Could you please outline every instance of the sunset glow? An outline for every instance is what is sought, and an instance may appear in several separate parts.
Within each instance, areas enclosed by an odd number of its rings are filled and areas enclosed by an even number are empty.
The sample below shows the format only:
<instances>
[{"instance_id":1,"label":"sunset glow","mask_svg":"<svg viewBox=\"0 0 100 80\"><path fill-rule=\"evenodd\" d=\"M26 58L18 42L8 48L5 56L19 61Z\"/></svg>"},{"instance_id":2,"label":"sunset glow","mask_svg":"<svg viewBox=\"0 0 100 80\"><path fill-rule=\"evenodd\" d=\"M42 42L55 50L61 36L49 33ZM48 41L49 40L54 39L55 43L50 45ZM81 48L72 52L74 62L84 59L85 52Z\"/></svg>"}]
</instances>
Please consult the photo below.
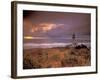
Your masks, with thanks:
<instances>
[{"instance_id":1,"label":"sunset glow","mask_svg":"<svg viewBox=\"0 0 100 80\"><path fill-rule=\"evenodd\" d=\"M25 36L24 39L33 39L33 37L29 36Z\"/></svg>"}]
</instances>

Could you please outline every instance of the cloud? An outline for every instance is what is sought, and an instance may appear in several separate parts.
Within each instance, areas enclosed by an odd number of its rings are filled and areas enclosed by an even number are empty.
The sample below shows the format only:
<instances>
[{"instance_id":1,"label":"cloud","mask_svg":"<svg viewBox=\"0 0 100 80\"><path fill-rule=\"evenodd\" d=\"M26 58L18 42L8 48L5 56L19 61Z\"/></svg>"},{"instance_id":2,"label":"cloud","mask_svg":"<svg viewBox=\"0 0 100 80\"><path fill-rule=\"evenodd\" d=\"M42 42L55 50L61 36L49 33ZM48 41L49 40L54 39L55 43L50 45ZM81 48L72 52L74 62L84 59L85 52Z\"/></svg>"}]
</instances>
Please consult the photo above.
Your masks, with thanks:
<instances>
[{"instance_id":1,"label":"cloud","mask_svg":"<svg viewBox=\"0 0 100 80\"><path fill-rule=\"evenodd\" d=\"M60 27L64 25L65 24L61 24L49 23L39 23L41 24L37 24L36 26L33 25L32 29L31 27L31 32L42 31L43 32L47 32L58 27Z\"/></svg>"}]
</instances>

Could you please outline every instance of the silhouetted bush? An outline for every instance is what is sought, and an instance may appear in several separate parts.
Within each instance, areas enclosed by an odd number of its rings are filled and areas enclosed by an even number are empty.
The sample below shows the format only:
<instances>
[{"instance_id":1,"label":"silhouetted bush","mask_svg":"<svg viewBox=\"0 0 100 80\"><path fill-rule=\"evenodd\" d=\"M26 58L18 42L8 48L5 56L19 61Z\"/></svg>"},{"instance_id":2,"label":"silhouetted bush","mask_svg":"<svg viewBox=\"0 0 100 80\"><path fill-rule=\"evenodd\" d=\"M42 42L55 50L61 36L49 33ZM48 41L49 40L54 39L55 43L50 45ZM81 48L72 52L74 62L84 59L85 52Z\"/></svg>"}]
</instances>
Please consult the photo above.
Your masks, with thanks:
<instances>
[{"instance_id":1,"label":"silhouetted bush","mask_svg":"<svg viewBox=\"0 0 100 80\"><path fill-rule=\"evenodd\" d=\"M86 45L80 44L82 45L78 45L74 48L76 49L79 49L84 48L88 49Z\"/></svg>"}]
</instances>

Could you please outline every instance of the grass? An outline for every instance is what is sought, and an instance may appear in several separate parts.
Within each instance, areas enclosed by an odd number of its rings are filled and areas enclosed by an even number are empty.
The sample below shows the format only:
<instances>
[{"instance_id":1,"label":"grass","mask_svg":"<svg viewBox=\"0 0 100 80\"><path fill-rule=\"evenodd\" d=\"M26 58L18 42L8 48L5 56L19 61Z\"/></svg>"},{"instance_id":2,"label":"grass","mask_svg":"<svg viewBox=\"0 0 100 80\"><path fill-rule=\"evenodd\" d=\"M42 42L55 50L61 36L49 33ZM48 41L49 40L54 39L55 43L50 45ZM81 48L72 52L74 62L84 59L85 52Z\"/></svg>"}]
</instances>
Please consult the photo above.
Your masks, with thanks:
<instances>
[{"instance_id":1,"label":"grass","mask_svg":"<svg viewBox=\"0 0 100 80\"><path fill-rule=\"evenodd\" d=\"M24 52L23 57L24 55L23 64L23 69L28 69L43 68L53 68L64 67L68 67L83 66L90 66L91 64L91 59L90 50L86 48L81 48L65 47L61 47L57 48L37 48L26 50L24 50Z\"/></svg>"}]
</instances>

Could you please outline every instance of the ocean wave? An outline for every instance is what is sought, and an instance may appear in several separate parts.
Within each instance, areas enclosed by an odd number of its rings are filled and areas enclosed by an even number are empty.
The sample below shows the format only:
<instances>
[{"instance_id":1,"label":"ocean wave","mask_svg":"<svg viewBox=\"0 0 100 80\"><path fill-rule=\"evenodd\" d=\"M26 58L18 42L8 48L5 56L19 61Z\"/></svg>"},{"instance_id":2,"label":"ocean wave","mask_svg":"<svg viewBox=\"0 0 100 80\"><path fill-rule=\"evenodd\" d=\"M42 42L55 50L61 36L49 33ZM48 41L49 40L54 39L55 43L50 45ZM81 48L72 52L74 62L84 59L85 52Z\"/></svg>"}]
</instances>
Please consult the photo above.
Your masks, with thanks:
<instances>
[{"instance_id":1,"label":"ocean wave","mask_svg":"<svg viewBox=\"0 0 100 80\"><path fill-rule=\"evenodd\" d=\"M22 46L24 46L24 50L25 49L38 48L47 48L60 47L64 47L72 45L72 43L49 43L51 44L47 43L43 43L39 44L35 43L26 43ZM90 43L79 43L76 45L79 45L83 44L87 46L88 47L90 47Z\"/></svg>"}]
</instances>

